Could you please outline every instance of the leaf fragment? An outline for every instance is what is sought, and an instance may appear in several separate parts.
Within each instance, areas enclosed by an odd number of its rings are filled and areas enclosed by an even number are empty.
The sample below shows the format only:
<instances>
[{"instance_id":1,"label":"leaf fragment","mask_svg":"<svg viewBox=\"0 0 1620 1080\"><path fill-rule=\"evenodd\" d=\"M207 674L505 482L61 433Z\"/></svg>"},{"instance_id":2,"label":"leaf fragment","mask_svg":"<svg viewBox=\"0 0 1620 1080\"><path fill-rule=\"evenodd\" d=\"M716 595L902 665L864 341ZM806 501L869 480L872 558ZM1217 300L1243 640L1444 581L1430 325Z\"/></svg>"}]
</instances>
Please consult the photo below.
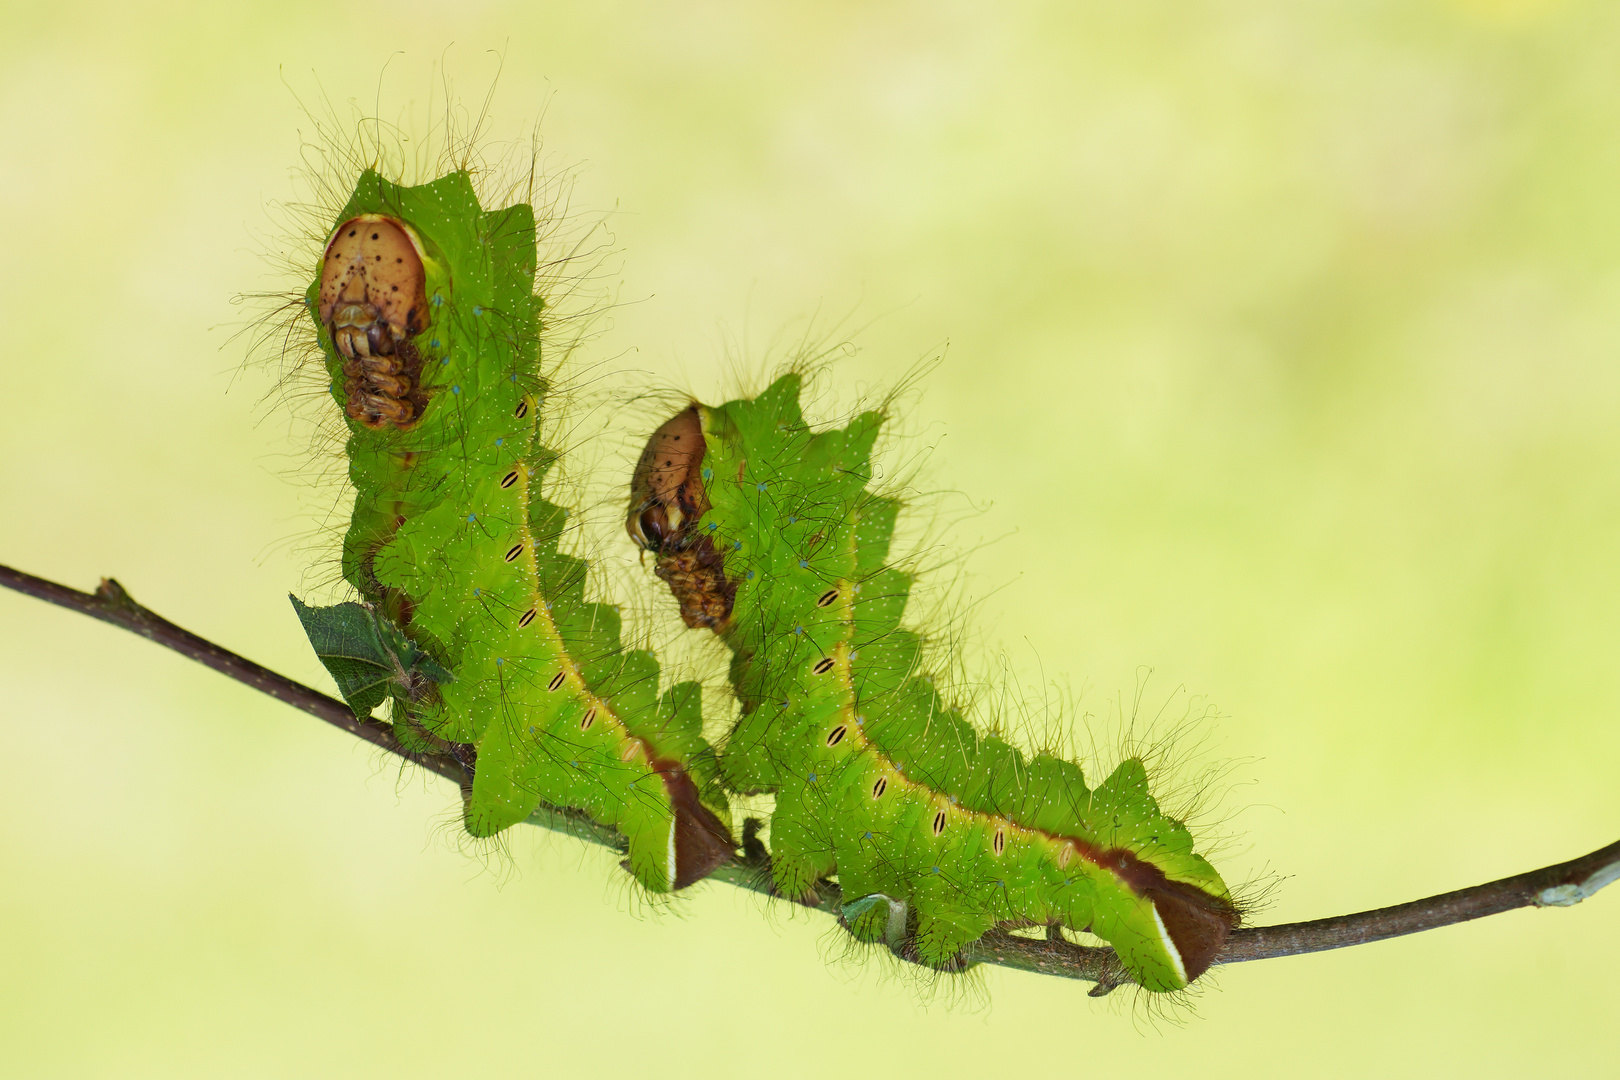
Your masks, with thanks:
<instances>
[{"instance_id":1,"label":"leaf fragment","mask_svg":"<svg viewBox=\"0 0 1620 1080\"><path fill-rule=\"evenodd\" d=\"M358 717L367 718L376 707L390 697L406 704L420 691L424 681L443 684L453 681L453 674L426 654L403 631L369 605L349 601L328 607L311 607L288 594L316 654L336 682L341 695Z\"/></svg>"}]
</instances>

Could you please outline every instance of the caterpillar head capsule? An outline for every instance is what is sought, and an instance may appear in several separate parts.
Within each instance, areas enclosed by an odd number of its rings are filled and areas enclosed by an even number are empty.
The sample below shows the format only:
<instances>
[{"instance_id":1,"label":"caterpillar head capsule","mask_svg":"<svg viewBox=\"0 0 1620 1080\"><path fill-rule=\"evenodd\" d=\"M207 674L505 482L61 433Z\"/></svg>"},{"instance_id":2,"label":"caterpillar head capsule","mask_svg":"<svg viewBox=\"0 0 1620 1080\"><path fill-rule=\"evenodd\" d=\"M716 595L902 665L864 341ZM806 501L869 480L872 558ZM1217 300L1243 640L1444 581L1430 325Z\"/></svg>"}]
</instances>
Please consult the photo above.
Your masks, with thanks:
<instances>
[{"instance_id":1,"label":"caterpillar head capsule","mask_svg":"<svg viewBox=\"0 0 1620 1080\"><path fill-rule=\"evenodd\" d=\"M723 634L731 614L737 586L725 576L723 556L716 550L710 536L697 527L711 506L702 476L702 462L706 451L700 407L692 404L655 430L640 458L632 478L630 505L625 529L640 548L656 555L654 572L669 585L680 606L680 614L688 627L713 629Z\"/></svg>"},{"instance_id":2,"label":"caterpillar head capsule","mask_svg":"<svg viewBox=\"0 0 1620 1080\"><path fill-rule=\"evenodd\" d=\"M319 287L319 316L342 359L348 417L370 428L408 427L419 417L427 399L420 389L421 360L412 339L428 325L424 250L414 231L406 223L380 214L364 214L340 224L325 248Z\"/></svg>"},{"instance_id":3,"label":"caterpillar head capsule","mask_svg":"<svg viewBox=\"0 0 1620 1080\"><path fill-rule=\"evenodd\" d=\"M660 553L687 546L692 528L710 505L699 469L706 450L698 407L694 405L681 411L654 432L642 454L632 477L631 508L626 527L640 547Z\"/></svg>"}]
</instances>

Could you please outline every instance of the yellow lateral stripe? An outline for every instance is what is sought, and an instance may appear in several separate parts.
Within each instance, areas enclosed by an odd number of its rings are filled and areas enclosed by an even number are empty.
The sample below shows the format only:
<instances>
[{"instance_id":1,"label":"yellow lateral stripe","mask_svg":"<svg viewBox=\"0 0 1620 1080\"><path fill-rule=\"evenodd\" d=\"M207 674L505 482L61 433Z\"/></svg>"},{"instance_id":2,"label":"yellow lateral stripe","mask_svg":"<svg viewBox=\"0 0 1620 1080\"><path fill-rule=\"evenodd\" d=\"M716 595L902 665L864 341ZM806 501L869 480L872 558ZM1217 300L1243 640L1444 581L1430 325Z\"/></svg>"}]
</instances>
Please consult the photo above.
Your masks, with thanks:
<instances>
[{"instance_id":1,"label":"yellow lateral stripe","mask_svg":"<svg viewBox=\"0 0 1620 1080\"><path fill-rule=\"evenodd\" d=\"M520 509L519 530L523 545L529 579L533 586L531 596L538 620L544 617L543 631L559 657L563 657L563 672L574 697L584 702L586 709L597 708L599 720L604 718L618 731L620 743L633 743L637 747L645 773L652 774L647 744L629 732L627 726L605 700L591 692L584 680L577 663L568 652L548 605L540 593L538 563L534 539L529 520L531 470L527 461L519 462L519 478L516 486ZM619 758L627 763L635 758L636 752L627 756L622 745ZM537 414L539 410L531 408L531 414Z\"/></svg>"}]
</instances>

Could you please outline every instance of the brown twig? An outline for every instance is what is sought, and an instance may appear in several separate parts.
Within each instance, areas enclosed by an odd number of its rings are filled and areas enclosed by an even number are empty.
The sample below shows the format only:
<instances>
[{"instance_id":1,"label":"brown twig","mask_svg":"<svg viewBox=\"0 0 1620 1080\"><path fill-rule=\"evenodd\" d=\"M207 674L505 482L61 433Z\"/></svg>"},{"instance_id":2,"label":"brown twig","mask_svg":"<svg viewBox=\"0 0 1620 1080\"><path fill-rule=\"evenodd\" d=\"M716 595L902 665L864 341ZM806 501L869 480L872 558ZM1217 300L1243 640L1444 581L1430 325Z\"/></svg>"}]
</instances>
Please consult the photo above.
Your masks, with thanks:
<instances>
[{"instance_id":1,"label":"brown twig","mask_svg":"<svg viewBox=\"0 0 1620 1080\"><path fill-rule=\"evenodd\" d=\"M463 775L454 760L412 754L403 750L394 738L390 725L370 718L358 718L346 703L292 680L209 641L165 619L133 600L116 579L104 578L94 593L84 593L0 564L0 585L118 626L171 649L393 753L403 756L438 774L459 782Z\"/></svg>"},{"instance_id":2,"label":"brown twig","mask_svg":"<svg viewBox=\"0 0 1620 1080\"><path fill-rule=\"evenodd\" d=\"M1306 922L1234 930L1216 962L1225 964L1335 949L1418 932L1529 906L1568 906L1580 902L1620 877L1620 841L1582 857L1499 880L1390 907ZM103 579L95 593L83 593L0 564L0 585L133 631L460 784L465 778L460 766L450 758L406 752L394 738L390 725L370 718L358 719L346 703L289 679L179 627L134 601L114 579ZM1131 980L1111 948L1074 945L1054 931L1039 939L994 929L967 948L965 960L1093 982L1092 996L1100 996ZM530 822L623 852L623 836L576 810L543 805ZM712 879L771 895L769 857L762 845L745 841L744 854L713 872ZM835 882L823 881L803 904L839 916L842 897Z\"/></svg>"}]
</instances>

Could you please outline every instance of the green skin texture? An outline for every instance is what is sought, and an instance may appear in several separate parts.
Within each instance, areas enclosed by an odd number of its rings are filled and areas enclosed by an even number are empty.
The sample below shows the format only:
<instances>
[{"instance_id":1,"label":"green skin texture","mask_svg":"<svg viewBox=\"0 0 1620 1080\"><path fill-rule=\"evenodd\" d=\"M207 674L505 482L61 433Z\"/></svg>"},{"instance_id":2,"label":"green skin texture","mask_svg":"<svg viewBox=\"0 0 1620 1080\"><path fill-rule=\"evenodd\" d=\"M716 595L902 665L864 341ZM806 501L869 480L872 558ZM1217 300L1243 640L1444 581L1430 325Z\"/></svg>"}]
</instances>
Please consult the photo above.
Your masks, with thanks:
<instances>
[{"instance_id":1,"label":"green skin texture","mask_svg":"<svg viewBox=\"0 0 1620 1080\"><path fill-rule=\"evenodd\" d=\"M411 429L374 431L350 420L349 474L357 495L343 554L344 577L396 622L408 611L404 632L455 676L411 707L394 729L407 748L441 748L436 739L476 746L476 771L465 808L466 828L485 838L529 817L541 803L580 809L620 830L628 840L628 868L653 892L669 891L673 881L673 809L663 781L648 759L684 765L704 803L724 821L728 812L712 751L701 736L700 687L686 682L659 694L659 666L650 651L624 649L617 608L584 600L586 563L556 550L567 512L540 497L540 482L557 456L540 442L539 415L549 387L537 374L542 300L532 294L536 259L534 211L522 203L485 213L463 171L417 187L398 186L367 170L333 226L363 213L383 213L412 225L424 243L431 325L415 339L432 399ZM346 405L341 359L317 314L319 273L306 295L340 408Z\"/></svg>"},{"instance_id":2,"label":"green skin texture","mask_svg":"<svg viewBox=\"0 0 1620 1080\"><path fill-rule=\"evenodd\" d=\"M1126 759L1100 787L1089 789L1078 765L1048 755L1027 758L1003 740L977 732L918 669L921 640L900 625L912 578L886 563L898 503L868 491L871 449L884 417L867 411L844 428L811 433L799 410L800 377L788 374L756 398L701 410L706 448L702 474L712 507L696 528L709 531L737 588L727 643L734 651L732 679L744 713L719 753L726 784L739 792L776 792L771 845L776 889L786 896L804 896L822 876L837 875L856 937L891 941L907 930L919 960L948 967L960 948L1001 922L1055 924L1090 931L1110 942L1131 974L1149 990L1176 990L1187 984L1168 950L1151 902L1137 895L1112 873L1078 856L1062 859L1063 836L1130 851L1176 880L1229 900L1227 889L1181 823L1158 810L1140 759ZM1004 833L1004 851L993 851L997 829ZM887 781L882 797L872 795L880 777Z\"/></svg>"}]
</instances>

